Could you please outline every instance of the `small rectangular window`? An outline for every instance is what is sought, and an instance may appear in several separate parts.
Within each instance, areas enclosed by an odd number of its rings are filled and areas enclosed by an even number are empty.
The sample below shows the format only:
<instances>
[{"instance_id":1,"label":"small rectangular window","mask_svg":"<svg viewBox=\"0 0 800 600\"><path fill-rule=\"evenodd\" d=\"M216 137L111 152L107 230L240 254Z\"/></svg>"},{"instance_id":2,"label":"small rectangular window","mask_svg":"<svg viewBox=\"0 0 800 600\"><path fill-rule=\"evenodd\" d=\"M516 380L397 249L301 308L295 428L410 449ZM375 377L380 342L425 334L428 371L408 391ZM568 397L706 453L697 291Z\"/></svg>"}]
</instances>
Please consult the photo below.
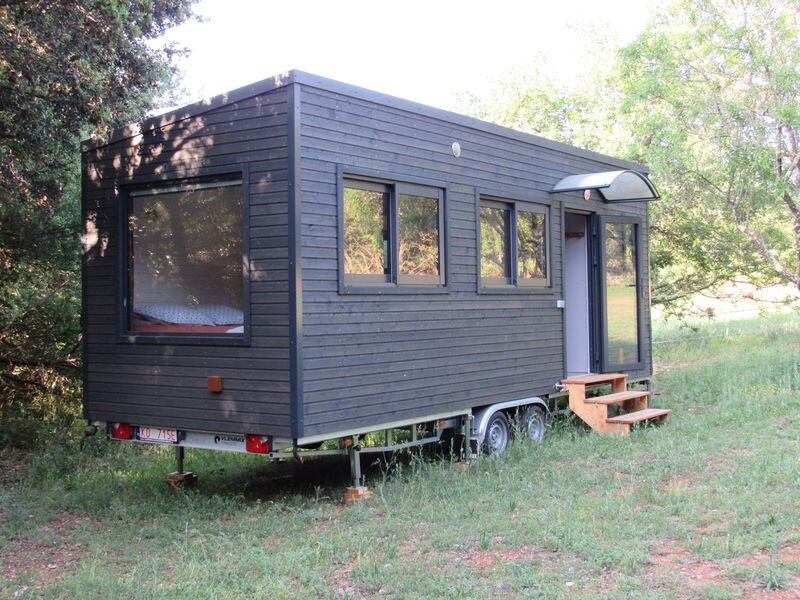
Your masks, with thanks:
<instances>
[{"instance_id":1,"label":"small rectangular window","mask_svg":"<svg viewBox=\"0 0 800 600\"><path fill-rule=\"evenodd\" d=\"M442 230L443 224L443 194L441 189L418 185L343 178L343 273L345 285L358 287L374 285L397 286L444 286Z\"/></svg>"},{"instance_id":2,"label":"small rectangular window","mask_svg":"<svg viewBox=\"0 0 800 600\"><path fill-rule=\"evenodd\" d=\"M345 222L344 247L345 273L355 276L366 282L387 282L391 271L389 191L382 185L370 185L366 182L352 182L344 190L344 218Z\"/></svg>"},{"instance_id":3,"label":"small rectangular window","mask_svg":"<svg viewBox=\"0 0 800 600\"><path fill-rule=\"evenodd\" d=\"M509 202L491 199L481 199L479 209L479 252L480 286L485 288L508 289L520 288L545 287L549 286L548 248L548 220L546 207L524 202Z\"/></svg>"},{"instance_id":4,"label":"small rectangular window","mask_svg":"<svg viewBox=\"0 0 800 600\"><path fill-rule=\"evenodd\" d=\"M242 334L244 325L243 244L243 202L241 179L136 190L129 193L128 232L128 307L129 329L135 332L165 333Z\"/></svg>"},{"instance_id":5,"label":"small rectangular window","mask_svg":"<svg viewBox=\"0 0 800 600\"><path fill-rule=\"evenodd\" d=\"M546 224L545 214L541 212L535 212L524 210L517 210L517 280L519 285L530 285L547 286Z\"/></svg>"},{"instance_id":6,"label":"small rectangular window","mask_svg":"<svg viewBox=\"0 0 800 600\"><path fill-rule=\"evenodd\" d=\"M398 194L398 222L399 266L398 275L400 283L419 283L438 284L441 272L440 263L439 198L404 194Z\"/></svg>"},{"instance_id":7,"label":"small rectangular window","mask_svg":"<svg viewBox=\"0 0 800 600\"><path fill-rule=\"evenodd\" d=\"M494 285L511 284L511 257L509 241L510 231L510 217L511 211L509 207L497 205L486 205L480 207L480 238L481 242L480 259L481 278L485 285Z\"/></svg>"}]
</instances>

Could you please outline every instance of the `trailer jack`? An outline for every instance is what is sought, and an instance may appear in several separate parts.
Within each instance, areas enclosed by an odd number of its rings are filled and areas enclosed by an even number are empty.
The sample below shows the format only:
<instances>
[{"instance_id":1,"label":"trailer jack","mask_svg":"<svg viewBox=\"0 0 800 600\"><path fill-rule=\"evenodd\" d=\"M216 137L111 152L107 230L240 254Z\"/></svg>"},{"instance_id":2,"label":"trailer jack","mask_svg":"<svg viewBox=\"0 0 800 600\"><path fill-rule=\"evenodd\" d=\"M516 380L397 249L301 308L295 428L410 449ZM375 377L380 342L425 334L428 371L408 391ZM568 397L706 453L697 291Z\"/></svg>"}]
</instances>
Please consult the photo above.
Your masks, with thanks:
<instances>
[{"instance_id":1,"label":"trailer jack","mask_svg":"<svg viewBox=\"0 0 800 600\"><path fill-rule=\"evenodd\" d=\"M173 490L177 490L180 486L188 487L193 485L197 482L197 477L194 473L185 471L184 468L184 446L176 446L176 456L177 470L167 475L167 483Z\"/></svg>"},{"instance_id":2,"label":"trailer jack","mask_svg":"<svg viewBox=\"0 0 800 600\"><path fill-rule=\"evenodd\" d=\"M370 490L364 485L364 478L362 474L360 461L361 447L358 442L358 436L354 435L351 442L347 447L353 484L351 487L346 488L344 495L344 502L347 504L352 504L362 500L366 500L370 498L372 494Z\"/></svg>"}]
</instances>

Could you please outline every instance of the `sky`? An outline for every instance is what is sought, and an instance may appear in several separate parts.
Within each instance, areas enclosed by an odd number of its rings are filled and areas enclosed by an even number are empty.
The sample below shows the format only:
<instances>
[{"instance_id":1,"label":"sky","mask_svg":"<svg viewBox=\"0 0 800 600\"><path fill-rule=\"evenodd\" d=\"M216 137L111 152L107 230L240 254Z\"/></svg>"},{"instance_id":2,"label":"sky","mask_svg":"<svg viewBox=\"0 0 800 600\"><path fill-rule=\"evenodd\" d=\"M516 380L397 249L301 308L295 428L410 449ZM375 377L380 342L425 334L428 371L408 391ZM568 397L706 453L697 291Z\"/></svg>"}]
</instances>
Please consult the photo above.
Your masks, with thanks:
<instances>
[{"instance_id":1,"label":"sky","mask_svg":"<svg viewBox=\"0 0 800 600\"><path fill-rule=\"evenodd\" d=\"M324 1L314 0L201 0L194 11L206 19L201 23L188 23L169 32L164 40L190 49L190 57L179 62L185 74L183 102L188 103L222 93L292 69L297 69L452 111L458 98L468 92L479 97L487 95L493 83L511 71L535 64L559 77L564 86L579 85L591 67L591 55L594 49L592 29L604 39L626 42L633 40L646 24L652 0L565 0L561 2L526 0L403 0L394 2L355 0Z\"/></svg>"}]
</instances>

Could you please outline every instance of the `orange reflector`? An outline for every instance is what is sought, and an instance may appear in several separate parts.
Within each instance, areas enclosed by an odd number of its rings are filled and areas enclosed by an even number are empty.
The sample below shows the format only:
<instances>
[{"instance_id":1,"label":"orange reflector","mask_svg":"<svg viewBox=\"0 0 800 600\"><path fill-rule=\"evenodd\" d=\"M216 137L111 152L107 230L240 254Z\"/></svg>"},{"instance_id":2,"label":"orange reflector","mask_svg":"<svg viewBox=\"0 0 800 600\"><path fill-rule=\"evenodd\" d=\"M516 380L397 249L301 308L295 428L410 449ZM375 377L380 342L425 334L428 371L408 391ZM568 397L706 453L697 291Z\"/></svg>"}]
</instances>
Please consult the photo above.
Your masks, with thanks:
<instances>
[{"instance_id":1,"label":"orange reflector","mask_svg":"<svg viewBox=\"0 0 800 600\"><path fill-rule=\"evenodd\" d=\"M223 378L220 376L207 376L207 390L213 393L218 393L222 392L223 388Z\"/></svg>"}]
</instances>

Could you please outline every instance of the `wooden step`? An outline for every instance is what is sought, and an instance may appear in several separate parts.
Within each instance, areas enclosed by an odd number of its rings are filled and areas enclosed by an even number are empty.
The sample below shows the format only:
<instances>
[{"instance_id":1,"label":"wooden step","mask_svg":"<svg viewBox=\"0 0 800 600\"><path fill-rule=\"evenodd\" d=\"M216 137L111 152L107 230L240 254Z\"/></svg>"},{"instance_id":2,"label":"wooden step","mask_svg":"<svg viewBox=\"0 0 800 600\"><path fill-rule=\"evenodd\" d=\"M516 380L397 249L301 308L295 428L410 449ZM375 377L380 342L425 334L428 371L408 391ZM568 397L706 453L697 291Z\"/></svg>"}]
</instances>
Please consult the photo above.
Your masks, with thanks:
<instances>
[{"instance_id":1,"label":"wooden step","mask_svg":"<svg viewBox=\"0 0 800 600\"><path fill-rule=\"evenodd\" d=\"M638 411L606 419L607 423L633 424L655 419L668 415L671 411L670 409L652 408Z\"/></svg>"},{"instance_id":2,"label":"wooden step","mask_svg":"<svg viewBox=\"0 0 800 600\"><path fill-rule=\"evenodd\" d=\"M604 383L611 383L621 379L623 380L627 378L627 374L621 373L607 373L603 374L590 374L566 377L568 378L562 380L562 383L566 385L575 384L592 385Z\"/></svg>"},{"instance_id":3,"label":"wooden step","mask_svg":"<svg viewBox=\"0 0 800 600\"><path fill-rule=\"evenodd\" d=\"M623 404L628 401L643 398L647 398L650 392L632 390L627 391L614 393L593 397L585 398L584 403L604 404L608 405L613 404Z\"/></svg>"}]
</instances>

